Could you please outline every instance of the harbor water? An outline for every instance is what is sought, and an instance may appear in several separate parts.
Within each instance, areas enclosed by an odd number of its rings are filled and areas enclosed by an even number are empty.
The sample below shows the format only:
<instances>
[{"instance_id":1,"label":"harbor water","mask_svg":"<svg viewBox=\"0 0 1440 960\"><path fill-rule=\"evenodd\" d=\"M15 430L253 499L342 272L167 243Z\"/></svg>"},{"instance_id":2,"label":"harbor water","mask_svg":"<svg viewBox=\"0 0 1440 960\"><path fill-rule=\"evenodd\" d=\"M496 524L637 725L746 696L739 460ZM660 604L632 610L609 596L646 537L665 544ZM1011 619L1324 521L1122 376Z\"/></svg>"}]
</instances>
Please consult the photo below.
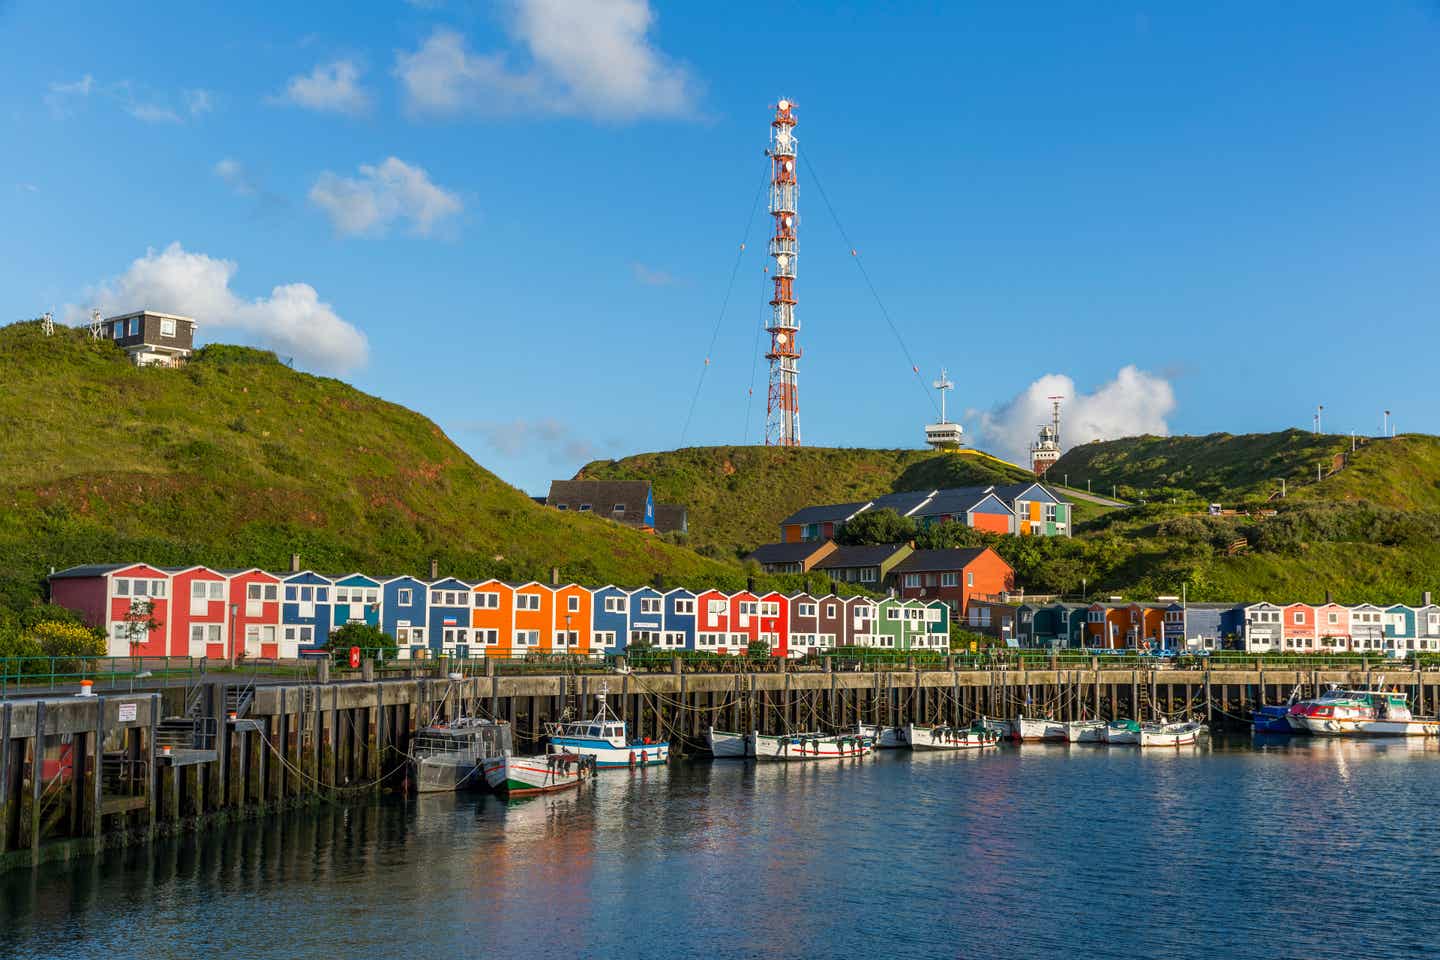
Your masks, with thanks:
<instances>
[{"instance_id":1,"label":"harbor water","mask_svg":"<svg viewBox=\"0 0 1440 960\"><path fill-rule=\"evenodd\" d=\"M460 794L322 808L0 878L0 957L17 958L427 958L516 957L733 958L766 957L1161 958L1422 957L1440 954L1436 799L1440 794L1440 750L1430 742L1235 741L1157 752L1084 745L1039 745L960 755L895 753L833 764L682 763L641 772L611 771L580 792L506 804L492 797Z\"/></svg>"}]
</instances>

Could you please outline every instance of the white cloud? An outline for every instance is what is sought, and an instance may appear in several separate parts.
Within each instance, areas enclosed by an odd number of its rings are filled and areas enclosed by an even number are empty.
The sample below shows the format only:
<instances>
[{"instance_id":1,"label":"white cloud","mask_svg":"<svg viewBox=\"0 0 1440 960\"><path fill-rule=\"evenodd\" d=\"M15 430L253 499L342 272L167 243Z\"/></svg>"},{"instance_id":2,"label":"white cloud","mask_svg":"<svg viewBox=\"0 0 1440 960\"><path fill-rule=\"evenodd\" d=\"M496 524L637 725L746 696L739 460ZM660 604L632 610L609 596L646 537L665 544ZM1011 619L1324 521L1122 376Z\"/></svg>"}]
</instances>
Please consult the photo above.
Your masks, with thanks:
<instances>
[{"instance_id":1,"label":"white cloud","mask_svg":"<svg viewBox=\"0 0 1440 960\"><path fill-rule=\"evenodd\" d=\"M52 83L44 100L58 118L69 114L71 104L77 100L95 95L118 105L125 113L142 122L179 124L213 110L212 93L200 88L183 90L180 95L181 108L177 110L170 102L172 98L166 96L154 97L154 91L142 90L142 96L137 96L136 85L127 80L98 85L92 75L86 73L80 80L70 83Z\"/></svg>"},{"instance_id":2,"label":"white cloud","mask_svg":"<svg viewBox=\"0 0 1440 960\"><path fill-rule=\"evenodd\" d=\"M643 285L660 287L677 285L678 281L674 275L665 270L651 267L643 263L635 262L632 266L632 272L636 281Z\"/></svg>"},{"instance_id":3,"label":"white cloud","mask_svg":"<svg viewBox=\"0 0 1440 960\"><path fill-rule=\"evenodd\" d=\"M51 83L44 101L55 115L62 116L68 112L69 104L75 99L88 97L94 88L94 80L93 75L86 73L79 80L71 83Z\"/></svg>"},{"instance_id":4,"label":"white cloud","mask_svg":"<svg viewBox=\"0 0 1440 960\"><path fill-rule=\"evenodd\" d=\"M1128 365L1119 370L1114 379L1087 394L1080 393L1071 377L1060 374L1043 375L1013 399L988 411L966 411L978 443L990 451L1022 464L1028 463L1028 448L1038 433L1039 426L1051 420L1050 396L1063 396L1061 438L1065 449L1097 439L1112 439L1140 434L1168 435L1167 417L1175 407L1174 391L1167 379Z\"/></svg>"},{"instance_id":5,"label":"white cloud","mask_svg":"<svg viewBox=\"0 0 1440 960\"><path fill-rule=\"evenodd\" d=\"M528 62L512 66L513 51L470 53L461 34L438 28L415 52L397 52L395 71L405 90L409 109L415 114L499 114L537 112L619 119L650 115L675 115L689 108L695 99L693 78L655 46L649 34L656 18L647 0L510 0L505 28Z\"/></svg>"},{"instance_id":6,"label":"white cloud","mask_svg":"<svg viewBox=\"0 0 1440 960\"><path fill-rule=\"evenodd\" d=\"M309 200L329 216L335 229L343 234L383 233L393 221L408 220L414 233L426 235L437 222L460 212L464 208L459 196L434 184L423 168L409 165L392 156L377 166L360 165L358 178L344 177L329 171L323 172L309 191Z\"/></svg>"},{"instance_id":7,"label":"white cloud","mask_svg":"<svg viewBox=\"0 0 1440 960\"><path fill-rule=\"evenodd\" d=\"M89 297L107 316L144 308L195 317L202 336L213 341L237 334L304 364L339 373L362 366L368 358L368 343L363 333L339 316L329 303L321 301L316 290L306 282L274 286L269 296L246 301L229 286L238 268L236 262L186 250L177 241L162 251L148 250L145 256L135 260L123 274L89 292ZM89 318L87 309L72 305L66 308L67 319L76 323Z\"/></svg>"},{"instance_id":8,"label":"white cloud","mask_svg":"<svg viewBox=\"0 0 1440 960\"><path fill-rule=\"evenodd\" d=\"M466 421L455 425L458 430L479 434L488 446L504 456L517 456L529 451L539 451L550 463L581 465L597 458L600 450L594 443L561 421L553 418L532 419L519 418L508 421Z\"/></svg>"},{"instance_id":9,"label":"white cloud","mask_svg":"<svg viewBox=\"0 0 1440 960\"><path fill-rule=\"evenodd\" d=\"M230 158L224 158L216 163L212 169L214 174L223 181L237 194L243 196L252 196L257 193L258 189L253 179L240 161Z\"/></svg>"},{"instance_id":10,"label":"white cloud","mask_svg":"<svg viewBox=\"0 0 1440 960\"><path fill-rule=\"evenodd\" d=\"M370 97L359 84L361 68L351 60L343 59L318 65L307 75L297 75L289 79L284 93L273 99L316 111L335 112L354 115L366 112L370 105Z\"/></svg>"}]
</instances>

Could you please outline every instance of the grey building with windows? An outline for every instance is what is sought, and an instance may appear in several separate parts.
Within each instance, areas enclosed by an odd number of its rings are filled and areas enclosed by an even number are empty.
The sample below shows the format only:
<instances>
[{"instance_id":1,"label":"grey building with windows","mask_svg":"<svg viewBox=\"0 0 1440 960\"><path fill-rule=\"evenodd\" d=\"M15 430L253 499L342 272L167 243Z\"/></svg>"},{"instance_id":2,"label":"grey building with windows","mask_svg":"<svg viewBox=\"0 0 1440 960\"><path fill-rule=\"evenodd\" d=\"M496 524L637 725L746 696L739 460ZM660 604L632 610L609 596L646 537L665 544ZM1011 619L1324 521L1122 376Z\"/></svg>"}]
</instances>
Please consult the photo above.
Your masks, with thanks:
<instances>
[{"instance_id":1,"label":"grey building with windows","mask_svg":"<svg viewBox=\"0 0 1440 960\"><path fill-rule=\"evenodd\" d=\"M101 335L123 349L137 366L179 366L193 353L196 321L192 318L143 310L107 318L101 321Z\"/></svg>"}]
</instances>

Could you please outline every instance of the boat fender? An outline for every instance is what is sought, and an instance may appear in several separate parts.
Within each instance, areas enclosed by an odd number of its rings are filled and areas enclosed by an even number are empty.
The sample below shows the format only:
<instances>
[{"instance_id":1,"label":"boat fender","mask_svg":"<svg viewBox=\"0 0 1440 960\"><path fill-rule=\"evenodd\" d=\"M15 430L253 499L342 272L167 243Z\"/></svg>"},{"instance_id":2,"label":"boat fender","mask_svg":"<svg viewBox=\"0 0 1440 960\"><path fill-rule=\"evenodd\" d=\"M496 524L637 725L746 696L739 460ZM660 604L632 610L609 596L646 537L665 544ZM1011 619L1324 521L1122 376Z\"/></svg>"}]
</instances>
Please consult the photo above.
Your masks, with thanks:
<instances>
[{"instance_id":1,"label":"boat fender","mask_svg":"<svg viewBox=\"0 0 1440 960\"><path fill-rule=\"evenodd\" d=\"M629 754L629 763L630 767L634 767L636 763L636 756L633 750Z\"/></svg>"},{"instance_id":2,"label":"boat fender","mask_svg":"<svg viewBox=\"0 0 1440 960\"><path fill-rule=\"evenodd\" d=\"M642 750L640 756L640 761L642 765L646 765L648 762L648 751Z\"/></svg>"}]
</instances>

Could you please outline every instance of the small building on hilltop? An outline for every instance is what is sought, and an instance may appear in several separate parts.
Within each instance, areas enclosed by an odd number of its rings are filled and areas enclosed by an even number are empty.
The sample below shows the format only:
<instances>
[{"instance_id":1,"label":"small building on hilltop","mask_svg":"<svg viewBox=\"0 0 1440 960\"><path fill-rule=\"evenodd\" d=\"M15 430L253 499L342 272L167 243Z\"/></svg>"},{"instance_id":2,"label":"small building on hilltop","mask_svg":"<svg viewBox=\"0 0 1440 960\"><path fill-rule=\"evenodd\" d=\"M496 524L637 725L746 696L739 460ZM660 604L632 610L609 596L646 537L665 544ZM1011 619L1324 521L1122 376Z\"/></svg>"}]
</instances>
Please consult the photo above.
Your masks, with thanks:
<instances>
[{"instance_id":1,"label":"small building on hilltop","mask_svg":"<svg viewBox=\"0 0 1440 960\"><path fill-rule=\"evenodd\" d=\"M914 551L910 544L887 544L871 546L839 546L812 568L836 581L860 584L874 590L879 590L888 579L897 565Z\"/></svg>"},{"instance_id":2,"label":"small building on hilltop","mask_svg":"<svg viewBox=\"0 0 1440 960\"><path fill-rule=\"evenodd\" d=\"M847 522L866 512L888 509L924 527L953 522L991 533L1042 536L1068 536L1072 533L1071 504L1039 481L996 486L972 486L886 494L867 501L808 506L789 515L780 522L780 540L789 543L833 539Z\"/></svg>"},{"instance_id":3,"label":"small building on hilltop","mask_svg":"<svg viewBox=\"0 0 1440 960\"><path fill-rule=\"evenodd\" d=\"M762 545L746 556L747 561L756 561L766 574L807 573L836 549L835 542L828 541L805 541L790 543L777 543Z\"/></svg>"},{"instance_id":4,"label":"small building on hilltop","mask_svg":"<svg viewBox=\"0 0 1440 960\"><path fill-rule=\"evenodd\" d=\"M137 366L179 366L193 353L196 321L188 317L142 310L104 319L101 323L101 335L123 349Z\"/></svg>"},{"instance_id":5,"label":"small building on hilltop","mask_svg":"<svg viewBox=\"0 0 1440 960\"><path fill-rule=\"evenodd\" d=\"M656 504L650 481L554 480L544 504L561 511L589 514L605 517L626 525L657 533L688 533L688 517L686 508L678 505Z\"/></svg>"}]
</instances>

